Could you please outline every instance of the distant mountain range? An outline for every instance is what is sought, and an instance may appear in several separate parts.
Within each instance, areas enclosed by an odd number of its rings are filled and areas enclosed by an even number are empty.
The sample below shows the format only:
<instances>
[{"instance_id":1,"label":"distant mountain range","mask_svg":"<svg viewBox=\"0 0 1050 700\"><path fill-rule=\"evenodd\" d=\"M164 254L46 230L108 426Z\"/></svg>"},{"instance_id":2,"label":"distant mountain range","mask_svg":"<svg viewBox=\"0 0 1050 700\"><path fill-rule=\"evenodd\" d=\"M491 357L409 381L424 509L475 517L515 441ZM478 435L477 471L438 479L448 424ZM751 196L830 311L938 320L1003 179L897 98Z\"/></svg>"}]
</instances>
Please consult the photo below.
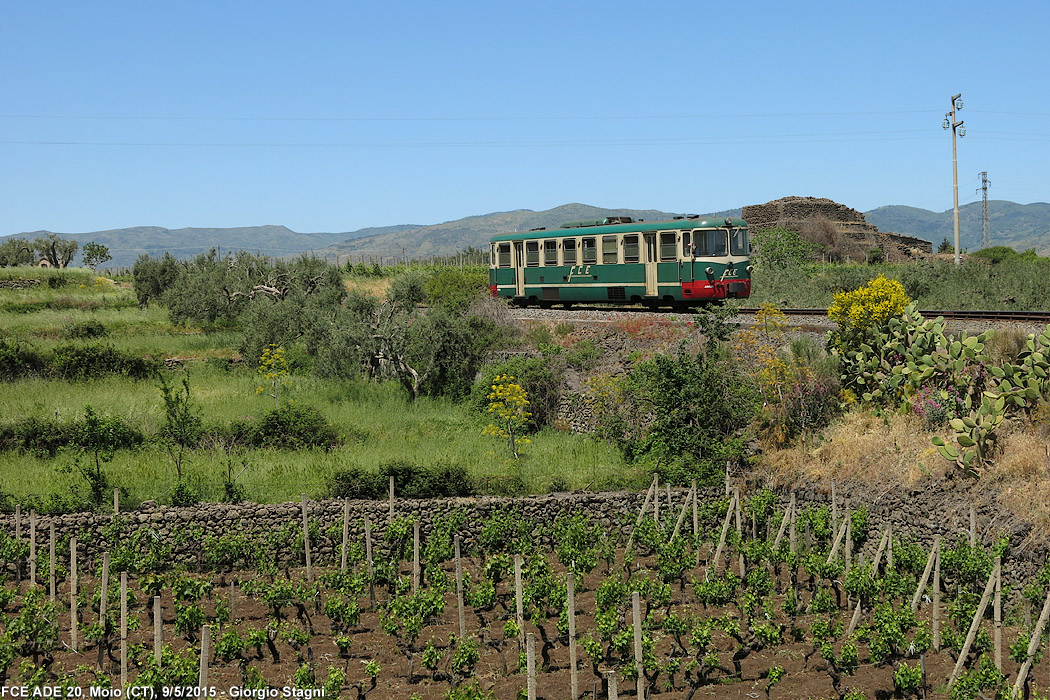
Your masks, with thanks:
<instances>
[{"instance_id":1,"label":"distant mountain range","mask_svg":"<svg viewBox=\"0 0 1050 700\"><path fill-rule=\"evenodd\" d=\"M493 234L542 228L556 228L565 221L601 218L616 215L648 220L669 219L680 214L655 210L611 209L573 203L542 211L522 210L490 213L432 225L410 224L368 228L343 233L297 233L283 226L169 229L158 227L138 227L76 234L58 233L61 237L77 240L82 245L93 241L109 247L113 259L106 266L119 267L131 265L140 254L161 255L167 251L180 258L190 258L215 246L224 250L246 250L276 257L310 254L338 261L397 257L422 258L453 254L470 246L482 249ZM1020 251L1034 247L1041 255L1050 255L1050 203L1021 204L999 200L989 201L991 245L1009 245ZM953 238L952 210L939 213L917 208L897 205L880 207L864 214L868 221L883 231L909 235L931 241L935 249L944 238ZM980 202L960 207L961 246L972 251L980 248L982 219ZM740 216L740 208L710 213L690 212L713 217ZM33 231L12 236L31 239L46 235L49 231Z\"/></svg>"}]
</instances>

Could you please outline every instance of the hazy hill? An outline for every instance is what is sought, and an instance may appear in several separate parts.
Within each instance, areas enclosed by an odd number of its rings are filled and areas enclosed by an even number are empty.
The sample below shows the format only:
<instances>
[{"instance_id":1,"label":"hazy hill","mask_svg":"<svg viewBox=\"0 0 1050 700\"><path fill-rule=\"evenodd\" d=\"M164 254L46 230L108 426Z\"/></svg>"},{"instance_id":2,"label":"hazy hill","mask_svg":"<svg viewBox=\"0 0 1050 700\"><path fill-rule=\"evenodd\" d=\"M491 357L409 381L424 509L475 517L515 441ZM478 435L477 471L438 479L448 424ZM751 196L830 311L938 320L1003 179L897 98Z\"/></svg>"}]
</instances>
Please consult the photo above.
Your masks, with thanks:
<instances>
[{"instance_id":1,"label":"hazy hill","mask_svg":"<svg viewBox=\"0 0 1050 700\"><path fill-rule=\"evenodd\" d=\"M1033 247L1040 255L1050 255L1050 203L1019 204L1001 200L989 200L989 231L991 245L1008 245L1020 252ZM953 211L935 212L907 206L894 205L880 207L864 214L867 220L883 231L915 236L932 242L935 250L944 239L953 240ZM977 202L960 206L960 238L962 248L974 251L981 247L982 225L982 204Z\"/></svg>"},{"instance_id":2,"label":"hazy hill","mask_svg":"<svg viewBox=\"0 0 1050 700\"><path fill-rule=\"evenodd\" d=\"M469 246L485 248L490 237L497 234L541 228L554 229L567 221L603 218L607 216L630 216L636 220L658 220L671 218L676 214L655 210L612 209L574 203L540 211L524 209L469 217L443 223L359 237L333 245L317 253L321 254L347 256L351 259L406 255L410 258L452 254ZM717 212L717 216L740 216L740 209Z\"/></svg>"},{"instance_id":3,"label":"hazy hill","mask_svg":"<svg viewBox=\"0 0 1050 700\"><path fill-rule=\"evenodd\" d=\"M161 255L167 251L180 258L189 258L215 247L230 251L246 250L276 257L318 250L334 243L358 236L367 236L411 229L412 225L394 226L364 229L354 232L326 233L297 233L284 226L263 226L227 228L191 228L171 229L147 226L83 233L58 233L59 237L77 240L81 246L93 241L108 247L113 258L106 266L118 267L131 265L140 254ZM31 240L46 235L49 231L33 231L2 238L23 238Z\"/></svg>"},{"instance_id":4,"label":"hazy hill","mask_svg":"<svg viewBox=\"0 0 1050 700\"><path fill-rule=\"evenodd\" d=\"M138 227L86 233L57 235L84 243L94 241L109 246L113 259L108 266L130 266L141 253L160 255L166 251L185 259L218 246L224 251L247 250L273 256L292 256L307 252L334 260L401 257L420 258L452 254L471 246L482 249L493 234L542 228L554 229L566 221L619 215L648 220L669 219L675 214L656 210L610 209L575 203L540 211L524 209L473 216L437 224L376 227L338 233L297 233L281 225L232 228L184 228ZM1022 204L997 200L989 202L992 245L1009 245L1020 251L1033 247L1041 254L1050 256L1050 203ZM952 239L952 211L936 212L905 206L883 206L864 214L879 230L915 236L932 242L936 248L944 238ZM979 202L960 207L962 246L972 251L980 248L981 226L981 206ZM740 215L740 208L713 212L687 212L719 217ZM30 239L47 234L36 230L15 236Z\"/></svg>"}]
</instances>

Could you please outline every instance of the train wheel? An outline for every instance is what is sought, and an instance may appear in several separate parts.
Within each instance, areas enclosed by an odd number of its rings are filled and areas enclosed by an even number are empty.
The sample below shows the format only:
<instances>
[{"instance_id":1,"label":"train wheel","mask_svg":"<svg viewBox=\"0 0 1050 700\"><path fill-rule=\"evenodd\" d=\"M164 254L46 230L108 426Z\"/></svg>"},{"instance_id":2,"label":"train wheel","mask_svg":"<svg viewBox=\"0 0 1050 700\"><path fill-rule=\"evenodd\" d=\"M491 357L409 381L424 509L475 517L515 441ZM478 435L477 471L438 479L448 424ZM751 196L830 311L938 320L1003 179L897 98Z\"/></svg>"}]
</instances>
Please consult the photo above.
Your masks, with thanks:
<instances>
[{"instance_id":1,"label":"train wheel","mask_svg":"<svg viewBox=\"0 0 1050 700\"><path fill-rule=\"evenodd\" d=\"M565 310L569 310L573 307L573 303L571 302L566 302L562 304L562 305Z\"/></svg>"}]
</instances>

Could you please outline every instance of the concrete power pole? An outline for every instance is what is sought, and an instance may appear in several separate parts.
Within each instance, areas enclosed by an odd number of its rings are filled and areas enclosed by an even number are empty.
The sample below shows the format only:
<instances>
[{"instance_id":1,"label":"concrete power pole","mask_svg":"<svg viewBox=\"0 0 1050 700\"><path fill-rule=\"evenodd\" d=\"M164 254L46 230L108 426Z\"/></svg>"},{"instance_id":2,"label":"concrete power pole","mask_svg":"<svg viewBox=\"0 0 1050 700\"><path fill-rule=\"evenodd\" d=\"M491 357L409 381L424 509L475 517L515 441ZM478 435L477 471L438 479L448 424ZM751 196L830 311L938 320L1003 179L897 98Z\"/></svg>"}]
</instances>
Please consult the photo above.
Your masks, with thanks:
<instances>
[{"instance_id":1,"label":"concrete power pole","mask_svg":"<svg viewBox=\"0 0 1050 700\"><path fill-rule=\"evenodd\" d=\"M954 228L954 262L956 266L961 265L958 198L957 155L956 137L965 137L965 129L962 121L956 121L956 113L962 109L961 93L951 97L951 109L946 115L942 125L945 130L950 128L952 132L953 164L953 178L954 212L953 216Z\"/></svg>"},{"instance_id":2,"label":"concrete power pole","mask_svg":"<svg viewBox=\"0 0 1050 700\"><path fill-rule=\"evenodd\" d=\"M987 171L982 171L979 175L983 184L979 190L982 194L982 249L990 247L989 215L988 204L988 188L991 184L987 176Z\"/></svg>"}]
</instances>

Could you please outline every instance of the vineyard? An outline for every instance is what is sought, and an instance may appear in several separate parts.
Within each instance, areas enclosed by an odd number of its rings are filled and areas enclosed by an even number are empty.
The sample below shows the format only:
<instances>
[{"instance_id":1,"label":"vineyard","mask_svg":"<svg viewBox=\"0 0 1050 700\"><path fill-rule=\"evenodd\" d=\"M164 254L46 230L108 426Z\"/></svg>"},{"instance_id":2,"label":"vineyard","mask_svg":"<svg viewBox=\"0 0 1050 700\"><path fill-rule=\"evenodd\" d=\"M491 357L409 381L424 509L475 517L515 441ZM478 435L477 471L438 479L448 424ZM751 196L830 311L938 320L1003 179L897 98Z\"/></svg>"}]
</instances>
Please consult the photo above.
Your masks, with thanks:
<instances>
[{"instance_id":1,"label":"vineyard","mask_svg":"<svg viewBox=\"0 0 1050 700\"><path fill-rule=\"evenodd\" d=\"M117 687L248 689L285 688L303 697L394 698L568 698L573 697L762 698L1004 697L1041 688L1049 667L1042 659L1043 629L1050 610L1050 569L1045 567L1030 581L1016 581L1009 541L979 545L973 521L968 537L933 537L928 544L869 525L868 509L861 504L796 502L794 494L668 489L654 483L639 506L610 519L570 509L542 522L513 507L499 507L469 529L464 511L452 508L430 518L401 508L351 522L349 502L343 502L342 517L322 523L303 498L298 515L260 535L232 526L218 537L190 524L169 535L141 526L142 514L115 513L100 531L61 528L34 513L17 515L0 535L0 551L8 580L1 598L6 624L0 639L0 681L6 684Z\"/></svg>"}]
</instances>

